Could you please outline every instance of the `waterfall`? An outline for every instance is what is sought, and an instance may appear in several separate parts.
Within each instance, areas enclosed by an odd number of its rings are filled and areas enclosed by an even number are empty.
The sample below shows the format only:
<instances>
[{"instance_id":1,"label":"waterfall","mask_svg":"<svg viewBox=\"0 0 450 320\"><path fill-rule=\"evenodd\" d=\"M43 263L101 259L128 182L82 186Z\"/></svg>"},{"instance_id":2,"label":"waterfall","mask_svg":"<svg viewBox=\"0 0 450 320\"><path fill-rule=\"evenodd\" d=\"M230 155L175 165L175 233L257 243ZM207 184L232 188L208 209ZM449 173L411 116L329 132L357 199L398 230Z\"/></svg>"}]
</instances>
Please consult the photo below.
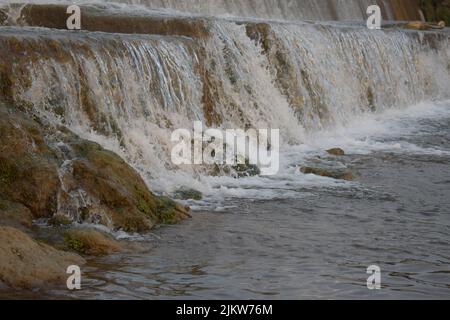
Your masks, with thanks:
<instances>
[{"instance_id":1,"label":"waterfall","mask_svg":"<svg viewBox=\"0 0 450 320\"><path fill-rule=\"evenodd\" d=\"M206 126L224 128L280 128L283 147L304 143L314 132L338 125L344 126L357 115L379 112L389 108L401 108L424 100L449 98L450 68L450 50L448 33L407 31L396 28L372 31L358 25L281 22L266 23L234 21L230 19L199 19L208 32L208 36L137 35L94 32L73 32L41 28L0 27L0 79L2 98L53 126L65 126L85 139L93 140L118 153L141 173L153 190L165 192L182 179L189 179L190 184L198 183L201 176L210 174L207 167L175 167L170 160L171 132L178 128L192 128L193 121L202 121ZM325 8L328 1L297 1L307 16L312 13L328 18ZM213 13L246 11L234 1L215 1ZM356 17L359 5L352 11L347 9L337 13L339 18ZM261 18L272 2L267 0L257 8ZM279 12L282 17L299 14L281 6ZM170 6L187 2L161 1L161 5ZM198 3L189 7L202 11L207 10ZM254 2L246 1L249 10L257 9Z\"/></svg>"},{"instance_id":2,"label":"waterfall","mask_svg":"<svg viewBox=\"0 0 450 320\"><path fill-rule=\"evenodd\" d=\"M380 6L384 20L421 20L422 18L418 0L185 0L181 1L177 0L80 0L73 1L61 0L35 0L31 2L26 0L2 0L2 3L17 4L23 3L42 4L81 4L93 6L103 5L107 7L126 8L130 10L132 4L140 12L145 11L144 7L150 10L155 10L164 12L190 14L209 16L235 17L277 20L303 20L326 21L363 20L367 19L366 11L369 6L375 4ZM119 4L126 4L120 7Z\"/></svg>"},{"instance_id":3,"label":"waterfall","mask_svg":"<svg viewBox=\"0 0 450 320\"><path fill-rule=\"evenodd\" d=\"M413 0L338 0L186 0L182 1L174 0L118 0L121 2L143 5L152 8L164 8L187 12L217 16L221 15L226 16L247 17L265 19L302 20L359 20L366 19L366 11L367 7L374 4L378 4L381 8L386 20L395 20L420 19L418 6L418 2Z\"/></svg>"}]
</instances>

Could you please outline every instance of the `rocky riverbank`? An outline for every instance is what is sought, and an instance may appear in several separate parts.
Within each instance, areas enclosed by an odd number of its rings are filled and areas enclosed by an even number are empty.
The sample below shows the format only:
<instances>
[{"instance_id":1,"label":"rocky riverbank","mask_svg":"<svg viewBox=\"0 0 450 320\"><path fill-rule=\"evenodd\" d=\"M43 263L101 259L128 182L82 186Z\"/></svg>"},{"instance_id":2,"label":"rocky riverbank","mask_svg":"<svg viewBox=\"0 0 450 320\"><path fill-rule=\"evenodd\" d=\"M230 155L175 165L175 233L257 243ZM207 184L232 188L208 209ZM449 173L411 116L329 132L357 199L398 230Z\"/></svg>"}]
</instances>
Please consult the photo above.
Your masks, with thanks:
<instances>
[{"instance_id":1,"label":"rocky riverbank","mask_svg":"<svg viewBox=\"0 0 450 320\"><path fill-rule=\"evenodd\" d=\"M67 266L85 262L81 255L99 255L108 254L121 250L125 246L100 231L80 228L80 225L102 225L112 230L122 230L128 232L144 232L159 224L168 224L175 223L189 216L187 208L167 198L157 196L150 191L137 172L128 165L117 155L92 142L86 141L64 128L50 128L13 107L2 104L0 109L0 250L2 258L0 262L0 282L2 286L19 288L41 286L45 284L62 284ZM46 244L34 239L37 219L55 227L54 240Z\"/></svg>"}]
</instances>

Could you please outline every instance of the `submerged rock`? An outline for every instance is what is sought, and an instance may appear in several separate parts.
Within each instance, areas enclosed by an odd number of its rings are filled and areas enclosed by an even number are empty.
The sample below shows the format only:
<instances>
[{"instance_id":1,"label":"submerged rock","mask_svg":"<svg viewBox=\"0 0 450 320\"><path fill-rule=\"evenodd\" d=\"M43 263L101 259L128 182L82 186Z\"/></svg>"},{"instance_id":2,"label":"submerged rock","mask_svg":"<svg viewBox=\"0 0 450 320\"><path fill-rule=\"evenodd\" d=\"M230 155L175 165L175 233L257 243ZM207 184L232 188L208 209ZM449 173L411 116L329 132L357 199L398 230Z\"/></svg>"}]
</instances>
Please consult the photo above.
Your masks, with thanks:
<instances>
[{"instance_id":1,"label":"submerged rock","mask_svg":"<svg viewBox=\"0 0 450 320\"><path fill-rule=\"evenodd\" d=\"M261 174L261 171L258 166L250 164L246 163L248 164L239 164L235 166L232 167L239 179L240 178L256 176Z\"/></svg>"},{"instance_id":2,"label":"submerged rock","mask_svg":"<svg viewBox=\"0 0 450 320\"><path fill-rule=\"evenodd\" d=\"M74 222L72 218L69 216L65 214L60 213L56 213L48 222L49 224L55 226L67 226L73 223Z\"/></svg>"},{"instance_id":3,"label":"submerged rock","mask_svg":"<svg viewBox=\"0 0 450 320\"><path fill-rule=\"evenodd\" d=\"M355 178L353 173L352 172L345 169L335 168L313 167L307 166L303 166L305 167L301 167L300 171L305 174L311 174L324 177L327 177L339 180L344 180L351 181Z\"/></svg>"},{"instance_id":4,"label":"submerged rock","mask_svg":"<svg viewBox=\"0 0 450 320\"><path fill-rule=\"evenodd\" d=\"M7 12L6 14L1 8L0 10L0 25L3 25L6 21L8 18Z\"/></svg>"},{"instance_id":5,"label":"submerged rock","mask_svg":"<svg viewBox=\"0 0 450 320\"><path fill-rule=\"evenodd\" d=\"M181 188L177 190L173 193L173 195L174 199L185 200L198 200L196 201L202 200L203 196L203 194L199 191L193 189L187 188Z\"/></svg>"},{"instance_id":6,"label":"submerged rock","mask_svg":"<svg viewBox=\"0 0 450 320\"><path fill-rule=\"evenodd\" d=\"M98 144L84 140L64 128L46 128L17 110L0 106L0 198L21 205L29 210L34 218L51 218L56 215L64 215L76 222L96 223L133 232L145 231L160 223L174 223L189 217L188 208L179 205L170 199L156 196L149 190L139 174L117 155L104 149ZM59 225L58 219L53 219Z\"/></svg>"},{"instance_id":7,"label":"submerged rock","mask_svg":"<svg viewBox=\"0 0 450 320\"><path fill-rule=\"evenodd\" d=\"M66 232L64 236L64 242L70 249L82 254L97 256L106 255L113 253L118 252L122 250L121 244L108 235L99 231L92 229L74 229Z\"/></svg>"},{"instance_id":8,"label":"submerged rock","mask_svg":"<svg viewBox=\"0 0 450 320\"><path fill-rule=\"evenodd\" d=\"M446 24L444 21L440 21L439 23L430 23L419 21L411 21L413 22L409 22L403 26L407 29L418 30L426 30L437 29L441 29L445 28Z\"/></svg>"},{"instance_id":9,"label":"submerged rock","mask_svg":"<svg viewBox=\"0 0 450 320\"><path fill-rule=\"evenodd\" d=\"M37 242L23 232L11 227L0 226L0 281L9 287L20 288L26 288L41 287L50 284L65 284L67 277L66 271L68 266L73 265L81 266L85 263L84 259L75 254L57 250L45 244Z\"/></svg>"},{"instance_id":10,"label":"submerged rock","mask_svg":"<svg viewBox=\"0 0 450 320\"><path fill-rule=\"evenodd\" d=\"M338 156L343 156L345 155L345 151L343 149L339 148L334 148L327 150L327 153L331 155Z\"/></svg>"}]
</instances>

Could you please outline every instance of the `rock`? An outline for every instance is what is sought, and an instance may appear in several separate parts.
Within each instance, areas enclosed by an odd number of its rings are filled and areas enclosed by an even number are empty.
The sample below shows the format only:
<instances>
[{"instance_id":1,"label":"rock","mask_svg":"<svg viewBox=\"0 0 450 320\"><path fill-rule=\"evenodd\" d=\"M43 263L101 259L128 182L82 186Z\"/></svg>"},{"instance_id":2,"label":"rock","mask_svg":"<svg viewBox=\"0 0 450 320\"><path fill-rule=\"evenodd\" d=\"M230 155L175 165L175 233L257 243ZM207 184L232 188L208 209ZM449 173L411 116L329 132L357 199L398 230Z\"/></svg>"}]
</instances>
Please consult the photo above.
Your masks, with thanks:
<instances>
[{"instance_id":1,"label":"rock","mask_svg":"<svg viewBox=\"0 0 450 320\"><path fill-rule=\"evenodd\" d=\"M64 240L67 247L79 253L88 255L97 256L106 255L117 252L121 251L122 249L121 245L111 237L108 235L99 231L92 229L74 229L66 232L64 236Z\"/></svg>"},{"instance_id":2,"label":"rock","mask_svg":"<svg viewBox=\"0 0 450 320\"><path fill-rule=\"evenodd\" d=\"M250 164L246 163L248 164L239 164L235 166L232 167L236 173L239 179L240 178L256 176L261 174L261 170L255 165Z\"/></svg>"},{"instance_id":3,"label":"rock","mask_svg":"<svg viewBox=\"0 0 450 320\"><path fill-rule=\"evenodd\" d=\"M187 188L180 188L174 192L173 197L174 199L185 200L198 200L196 201L202 200L203 196L201 192L193 189Z\"/></svg>"},{"instance_id":4,"label":"rock","mask_svg":"<svg viewBox=\"0 0 450 320\"><path fill-rule=\"evenodd\" d=\"M446 24L444 21L440 21L439 23L428 23L420 21L412 21L414 22L409 22L403 26L407 29L418 30L442 29L445 28Z\"/></svg>"},{"instance_id":5,"label":"rock","mask_svg":"<svg viewBox=\"0 0 450 320\"><path fill-rule=\"evenodd\" d=\"M0 25L4 25L6 21L8 18L8 16L6 12L4 12L0 7Z\"/></svg>"},{"instance_id":6,"label":"rock","mask_svg":"<svg viewBox=\"0 0 450 320\"><path fill-rule=\"evenodd\" d=\"M425 22L419 21L413 21L405 24L404 26L406 29L419 30L427 30L431 29L431 25Z\"/></svg>"},{"instance_id":7,"label":"rock","mask_svg":"<svg viewBox=\"0 0 450 320\"><path fill-rule=\"evenodd\" d=\"M19 204L27 208L34 218L53 218L49 221L59 225L74 222L84 222L102 224L108 227L121 229L131 232L147 231L156 224L165 223L174 223L189 217L188 208L179 205L170 199L154 195L148 188L138 173L116 154L104 149L99 145L82 139L65 128L48 128L36 122L17 110L0 105L0 198ZM67 221L61 221L64 215Z\"/></svg>"},{"instance_id":8,"label":"rock","mask_svg":"<svg viewBox=\"0 0 450 320\"><path fill-rule=\"evenodd\" d=\"M331 155L338 156L343 156L345 155L345 151L343 149L339 148L334 148L327 150L327 153Z\"/></svg>"},{"instance_id":9,"label":"rock","mask_svg":"<svg viewBox=\"0 0 450 320\"><path fill-rule=\"evenodd\" d=\"M133 232L139 232L149 230L157 223L175 223L188 216L180 214L181 208L173 201L167 198L156 196L149 191L145 183L139 175L118 156L111 152L103 149L98 145L91 142L84 141L69 144L79 157L72 162L73 176L75 182L74 189L84 189L112 220L114 227ZM90 211L91 207L86 207L86 211Z\"/></svg>"},{"instance_id":10,"label":"rock","mask_svg":"<svg viewBox=\"0 0 450 320\"><path fill-rule=\"evenodd\" d=\"M55 226L67 226L72 224L73 222L72 218L70 216L60 213L56 213L48 222L49 224Z\"/></svg>"},{"instance_id":11,"label":"rock","mask_svg":"<svg viewBox=\"0 0 450 320\"><path fill-rule=\"evenodd\" d=\"M161 197L158 201L158 215L159 223L166 224L173 224L181 221L188 218L191 218L191 215L189 214L190 208L187 206L182 205L175 202L169 198L165 197Z\"/></svg>"},{"instance_id":12,"label":"rock","mask_svg":"<svg viewBox=\"0 0 450 320\"><path fill-rule=\"evenodd\" d=\"M345 169L323 168L318 168L305 166L300 169L301 172L305 174L311 174L324 177L327 177L339 180L345 180L350 181L354 180L354 177L353 173Z\"/></svg>"},{"instance_id":13,"label":"rock","mask_svg":"<svg viewBox=\"0 0 450 320\"><path fill-rule=\"evenodd\" d=\"M421 0L421 9L427 21L444 21L447 25L450 24L450 2L447 0Z\"/></svg>"},{"instance_id":14,"label":"rock","mask_svg":"<svg viewBox=\"0 0 450 320\"><path fill-rule=\"evenodd\" d=\"M66 274L67 266L74 265L82 266L86 261L78 255L57 250L45 244L37 242L21 231L10 227L0 226L0 283L2 282L9 287L18 288L28 288L41 287L51 284L56 284L65 285L68 274Z\"/></svg>"},{"instance_id":15,"label":"rock","mask_svg":"<svg viewBox=\"0 0 450 320\"><path fill-rule=\"evenodd\" d=\"M21 230L25 230L31 227L33 218L30 210L23 205L19 203L13 202L6 200L0 199L0 225L10 226Z\"/></svg>"},{"instance_id":16,"label":"rock","mask_svg":"<svg viewBox=\"0 0 450 320\"><path fill-rule=\"evenodd\" d=\"M21 203L29 209L35 218L44 217L51 217L56 210L57 204L56 202L58 190L60 186L57 170L57 162L53 160L54 154L44 141L44 135L38 124L19 114L12 114L0 108L0 193L5 198L13 202Z\"/></svg>"}]
</instances>

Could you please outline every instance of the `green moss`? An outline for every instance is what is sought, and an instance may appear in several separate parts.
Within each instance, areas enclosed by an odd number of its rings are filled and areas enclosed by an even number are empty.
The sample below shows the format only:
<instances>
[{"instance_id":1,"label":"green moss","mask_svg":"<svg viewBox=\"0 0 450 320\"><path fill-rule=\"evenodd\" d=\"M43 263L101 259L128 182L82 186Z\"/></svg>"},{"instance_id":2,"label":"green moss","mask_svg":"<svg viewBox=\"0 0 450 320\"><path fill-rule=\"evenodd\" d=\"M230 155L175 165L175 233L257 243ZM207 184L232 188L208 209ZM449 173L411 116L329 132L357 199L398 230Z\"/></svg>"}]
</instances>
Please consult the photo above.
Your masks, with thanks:
<instances>
[{"instance_id":1,"label":"green moss","mask_svg":"<svg viewBox=\"0 0 450 320\"><path fill-rule=\"evenodd\" d=\"M371 88L369 87L367 90L367 99L369 107L372 112L375 112L376 110L375 103L375 99L374 94Z\"/></svg>"},{"instance_id":2,"label":"green moss","mask_svg":"<svg viewBox=\"0 0 450 320\"><path fill-rule=\"evenodd\" d=\"M15 181L16 180L17 180L19 174L17 168L13 165L7 162L3 159L0 159L0 183L4 185L9 185Z\"/></svg>"},{"instance_id":3,"label":"green moss","mask_svg":"<svg viewBox=\"0 0 450 320\"><path fill-rule=\"evenodd\" d=\"M427 21L433 21L435 17L434 16L434 11L435 11L432 0L422 0L421 3L421 8L424 14Z\"/></svg>"},{"instance_id":4,"label":"green moss","mask_svg":"<svg viewBox=\"0 0 450 320\"><path fill-rule=\"evenodd\" d=\"M170 198L164 197L159 198L158 209L159 222L163 224L173 224L177 222L176 213L176 203L172 200Z\"/></svg>"},{"instance_id":5,"label":"green moss","mask_svg":"<svg viewBox=\"0 0 450 320\"><path fill-rule=\"evenodd\" d=\"M68 248L77 252L84 253L86 253L87 248L85 246L83 242L75 237L71 234L70 233L66 233L64 236L64 242Z\"/></svg>"},{"instance_id":6,"label":"green moss","mask_svg":"<svg viewBox=\"0 0 450 320\"><path fill-rule=\"evenodd\" d=\"M184 200L188 200L190 199L200 201L198 200L202 200L203 196L201 192L193 189L184 188L180 188L174 192L173 196L175 199Z\"/></svg>"},{"instance_id":7,"label":"green moss","mask_svg":"<svg viewBox=\"0 0 450 320\"><path fill-rule=\"evenodd\" d=\"M0 11L0 25L3 25L6 20L7 20L8 16L6 13L1 10Z\"/></svg>"},{"instance_id":8,"label":"green moss","mask_svg":"<svg viewBox=\"0 0 450 320\"><path fill-rule=\"evenodd\" d=\"M93 255L98 256L113 253L121 250L120 244L113 239L110 235L91 229L73 229L66 232L64 236L64 241L66 246L70 249L83 254L89 255Z\"/></svg>"},{"instance_id":9,"label":"green moss","mask_svg":"<svg viewBox=\"0 0 450 320\"><path fill-rule=\"evenodd\" d=\"M80 156L85 157L86 157L92 152L96 151L100 151L101 149L100 145L97 144L92 142L86 141L81 141L80 143L76 143L72 145L76 152L80 154Z\"/></svg>"},{"instance_id":10,"label":"green moss","mask_svg":"<svg viewBox=\"0 0 450 320\"><path fill-rule=\"evenodd\" d=\"M61 214L57 214L53 216L49 221L50 224L56 226L67 226L73 223L72 219L69 216Z\"/></svg>"},{"instance_id":11,"label":"green moss","mask_svg":"<svg viewBox=\"0 0 450 320\"><path fill-rule=\"evenodd\" d=\"M149 192L144 189L141 186L137 185L135 187L135 199L137 203L137 206L138 210L148 216L150 216L154 214L154 204L152 207L152 203L148 200L148 196Z\"/></svg>"}]
</instances>

